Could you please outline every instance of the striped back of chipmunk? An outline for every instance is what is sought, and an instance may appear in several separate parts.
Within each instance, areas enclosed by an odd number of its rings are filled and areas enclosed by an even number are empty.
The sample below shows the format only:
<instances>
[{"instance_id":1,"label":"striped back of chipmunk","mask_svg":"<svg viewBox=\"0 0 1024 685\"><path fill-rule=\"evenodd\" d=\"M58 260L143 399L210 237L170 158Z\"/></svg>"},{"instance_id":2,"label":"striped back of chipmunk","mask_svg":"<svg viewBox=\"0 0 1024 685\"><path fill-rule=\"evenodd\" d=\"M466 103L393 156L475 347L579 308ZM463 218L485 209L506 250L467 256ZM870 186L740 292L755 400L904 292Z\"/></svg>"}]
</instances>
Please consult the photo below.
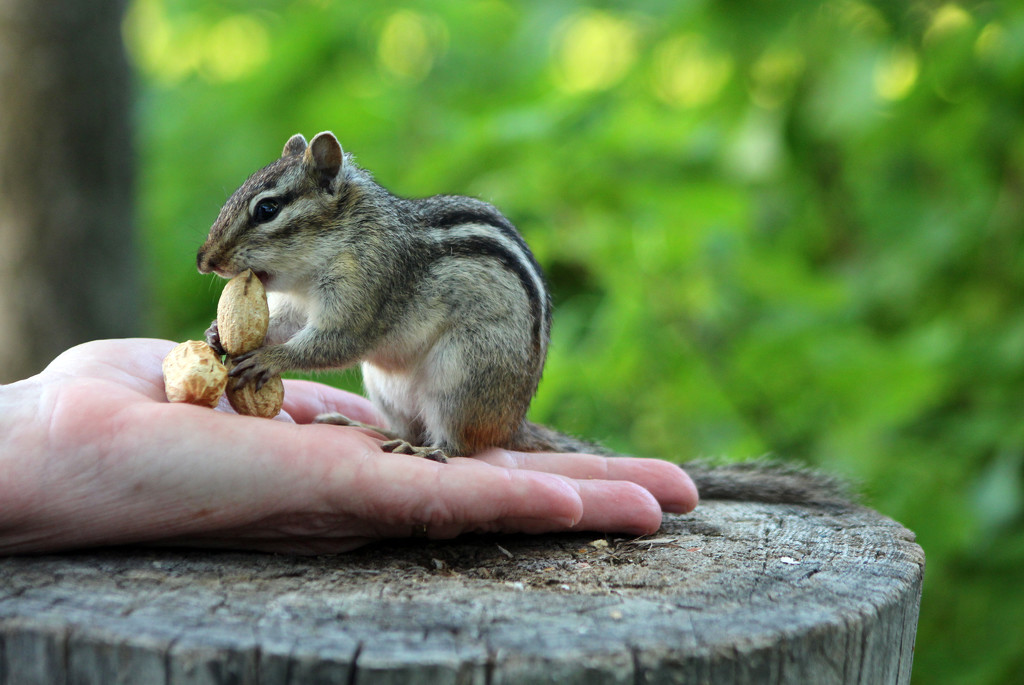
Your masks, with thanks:
<instances>
[{"instance_id":1,"label":"striped back of chipmunk","mask_svg":"<svg viewBox=\"0 0 1024 685\"><path fill-rule=\"evenodd\" d=\"M551 317L550 295L541 269L528 245L511 222L493 206L485 202L467 197L443 195L417 200L419 219L423 227L438 234L438 249L449 255L472 257L481 255L493 258L517 278L528 300L533 321L532 335L535 350L542 364L550 335Z\"/></svg>"}]
</instances>

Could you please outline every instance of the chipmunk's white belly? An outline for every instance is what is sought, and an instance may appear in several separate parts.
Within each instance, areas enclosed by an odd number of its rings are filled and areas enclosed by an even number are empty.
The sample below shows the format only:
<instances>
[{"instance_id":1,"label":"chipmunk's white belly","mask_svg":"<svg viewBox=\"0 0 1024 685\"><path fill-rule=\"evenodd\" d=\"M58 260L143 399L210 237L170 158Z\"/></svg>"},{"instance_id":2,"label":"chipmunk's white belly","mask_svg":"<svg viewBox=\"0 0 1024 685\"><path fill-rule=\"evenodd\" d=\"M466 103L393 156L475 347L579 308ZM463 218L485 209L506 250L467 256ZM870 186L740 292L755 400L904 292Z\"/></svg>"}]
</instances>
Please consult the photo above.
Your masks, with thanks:
<instances>
[{"instance_id":1,"label":"chipmunk's white belly","mask_svg":"<svg viewBox=\"0 0 1024 685\"><path fill-rule=\"evenodd\" d=\"M368 361L362 364L363 380L369 395L386 398L388 402L411 416L420 415L425 405L433 399L446 394L464 384L466 375L469 370L458 357L457 350L436 347L414 364L407 367L382 367Z\"/></svg>"},{"instance_id":2,"label":"chipmunk's white belly","mask_svg":"<svg viewBox=\"0 0 1024 685\"><path fill-rule=\"evenodd\" d=\"M471 370L462 360L457 346L437 344L407 366L385 368L370 362L362 363L363 381L368 396L385 416L393 430L409 437L421 435L431 444L439 444L446 438L451 415L458 410L452 403L452 398L461 396L460 387L464 385Z\"/></svg>"}]
</instances>

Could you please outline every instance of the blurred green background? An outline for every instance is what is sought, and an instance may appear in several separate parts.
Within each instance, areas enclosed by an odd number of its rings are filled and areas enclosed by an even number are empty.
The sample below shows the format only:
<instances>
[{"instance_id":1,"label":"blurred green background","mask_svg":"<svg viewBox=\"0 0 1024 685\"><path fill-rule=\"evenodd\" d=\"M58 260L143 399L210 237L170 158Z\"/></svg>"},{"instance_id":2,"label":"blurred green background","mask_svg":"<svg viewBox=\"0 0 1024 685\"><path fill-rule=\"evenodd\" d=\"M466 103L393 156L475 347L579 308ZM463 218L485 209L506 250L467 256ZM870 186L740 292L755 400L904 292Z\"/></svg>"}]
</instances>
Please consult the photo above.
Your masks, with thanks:
<instances>
[{"instance_id":1,"label":"blurred green background","mask_svg":"<svg viewBox=\"0 0 1024 685\"><path fill-rule=\"evenodd\" d=\"M223 201L248 174L276 157L289 135L329 129L392 192L412 196L454 191L494 201L521 229L549 275L557 307L550 358L532 417L632 453L682 460L702 455L746 458L767 453L816 465L860 482L868 504L914 529L929 558L913 676L916 683L1016 683L1024 669L1024 13L1023 3L646 1L614 2L463 0L408 2L133 0L123 25L138 83L141 216L149 302L147 332L178 340L199 337L212 317L221 283L195 273L194 254ZM357 375L330 377L358 389Z\"/></svg>"}]
</instances>

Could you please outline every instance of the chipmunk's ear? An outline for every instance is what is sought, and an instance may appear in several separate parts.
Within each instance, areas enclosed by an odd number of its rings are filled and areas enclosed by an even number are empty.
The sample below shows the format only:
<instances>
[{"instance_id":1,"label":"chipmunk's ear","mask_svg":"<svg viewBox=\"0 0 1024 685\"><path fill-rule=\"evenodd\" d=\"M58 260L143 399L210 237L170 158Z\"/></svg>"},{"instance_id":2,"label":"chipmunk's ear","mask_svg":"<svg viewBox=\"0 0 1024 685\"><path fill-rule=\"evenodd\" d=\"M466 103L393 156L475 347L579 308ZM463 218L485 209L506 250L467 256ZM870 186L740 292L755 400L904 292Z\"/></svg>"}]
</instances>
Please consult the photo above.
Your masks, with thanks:
<instances>
[{"instance_id":1,"label":"chipmunk's ear","mask_svg":"<svg viewBox=\"0 0 1024 685\"><path fill-rule=\"evenodd\" d=\"M313 138L309 146L304 153L304 163L312 174L316 176L321 184L329 184L338 174L343 163L343 154L341 146L333 133L326 131L318 134Z\"/></svg>"},{"instance_id":2,"label":"chipmunk's ear","mask_svg":"<svg viewBox=\"0 0 1024 685\"><path fill-rule=\"evenodd\" d=\"M283 157L299 154L305 151L307 147L307 142L302 134L297 133L290 138L286 143L283 149L282 156Z\"/></svg>"}]
</instances>

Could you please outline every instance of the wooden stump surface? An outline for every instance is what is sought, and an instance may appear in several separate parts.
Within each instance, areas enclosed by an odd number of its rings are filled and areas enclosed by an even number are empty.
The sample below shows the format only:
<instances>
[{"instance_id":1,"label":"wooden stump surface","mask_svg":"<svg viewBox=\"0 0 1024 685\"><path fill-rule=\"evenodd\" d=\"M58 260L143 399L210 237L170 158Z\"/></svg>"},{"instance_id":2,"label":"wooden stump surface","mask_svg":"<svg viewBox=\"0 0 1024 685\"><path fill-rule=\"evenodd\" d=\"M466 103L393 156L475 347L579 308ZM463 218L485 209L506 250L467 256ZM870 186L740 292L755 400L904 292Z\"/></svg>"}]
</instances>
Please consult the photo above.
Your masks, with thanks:
<instances>
[{"instance_id":1,"label":"wooden stump surface","mask_svg":"<svg viewBox=\"0 0 1024 685\"><path fill-rule=\"evenodd\" d=\"M690 515L667 515L661 532L648 538L628 539L589 534L530 537L467 537L448 542L414 541L380 544L347 555L306 557L131 548L46 557L0 559L0 684L247 683L265 685L280 683L731 683L909 683L925 556L910 532L895 522L859 506L806 506L707 501Z\"/></svg>"}]
</instances>

